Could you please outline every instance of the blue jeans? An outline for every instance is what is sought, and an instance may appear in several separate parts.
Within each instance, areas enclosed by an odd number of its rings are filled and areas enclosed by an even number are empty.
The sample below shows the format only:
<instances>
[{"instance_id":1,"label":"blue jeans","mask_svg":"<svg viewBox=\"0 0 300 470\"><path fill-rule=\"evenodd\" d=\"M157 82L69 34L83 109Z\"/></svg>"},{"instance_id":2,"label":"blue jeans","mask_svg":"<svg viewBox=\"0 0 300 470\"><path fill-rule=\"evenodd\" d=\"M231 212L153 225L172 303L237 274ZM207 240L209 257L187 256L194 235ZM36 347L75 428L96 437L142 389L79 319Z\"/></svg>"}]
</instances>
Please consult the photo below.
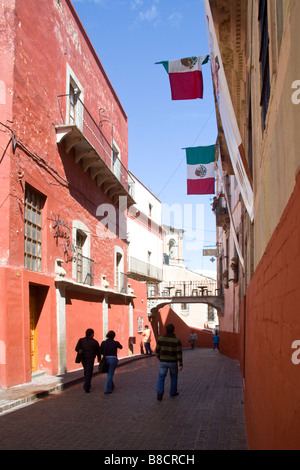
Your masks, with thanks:
<instances>
[{"instance_id":1,"label":"blue jeans","mask_svg":"<svg viewBox=\"0 0 300 470\"><path fill-rule=\"evenodd\" d=\"M118 363L118 358L116 357L106 357L106 361L109 367L109 369L107 373L107 379L105 385L104 392L107 393L111 392L114 387L113 386L113 376Z\"/></svg>"},{"instance_id":2,"label":"blue jeans","mask_svg":"<svg viewBox=\"0 0 300 470\"><path fill-rule=\"evenodd\" d=\"M171 381L170 386L170 394L171 396L176 394L177 390L178 372L178 367L177 362L161 362L160 360L159 369L159 373L157 385L157 393L162 394L164 393L164 385L168 370L170 371L170 377Z\"/></svg>"},{"instance_id":3,"label":"blue jeans","mask_svg":"<svg viewBox=\"0 0 300 470\"><path fill-rule=\"evenodd\" d=\"M150 345L150 343L144 342L145 350L146 351L146 355L149 354L151 355L152 353Z\"/></svg>"}]
</instances>

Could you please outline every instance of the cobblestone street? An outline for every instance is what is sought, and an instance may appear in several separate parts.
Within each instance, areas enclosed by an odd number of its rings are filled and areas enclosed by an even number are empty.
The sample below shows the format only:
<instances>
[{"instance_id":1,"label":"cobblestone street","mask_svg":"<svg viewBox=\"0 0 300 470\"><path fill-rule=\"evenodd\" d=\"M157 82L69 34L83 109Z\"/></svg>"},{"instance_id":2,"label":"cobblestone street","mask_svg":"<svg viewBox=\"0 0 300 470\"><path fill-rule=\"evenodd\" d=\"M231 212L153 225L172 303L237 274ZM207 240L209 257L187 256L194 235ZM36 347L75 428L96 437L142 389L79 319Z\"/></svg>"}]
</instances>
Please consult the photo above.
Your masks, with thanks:
<instances>
[{"instance_id":1,"label":"cobblestone street","mask_svg":"<svg viewBox=\"0 0 300 470\"><path fill-rule=\"evenodd\" d=\"M93 377L91 393L86 395L82 388L82 383L77 383L66 389L53 392L49 396L27 406L13 410L0 416L0 450L53 450L58 449L71 450L167 450L175 452L179 450L247 450L247 444L241 375L238 362L207 349L184 350L184 368L179 374L178 397L169 397L169 376L166 381L165 395L160 403L156 398L156 384L158 372L158 362L155 356L129 362L117 368L114 379L116 390L110 395L104 395L105 376L100 375Z\"/></svg>"}]
</instances>

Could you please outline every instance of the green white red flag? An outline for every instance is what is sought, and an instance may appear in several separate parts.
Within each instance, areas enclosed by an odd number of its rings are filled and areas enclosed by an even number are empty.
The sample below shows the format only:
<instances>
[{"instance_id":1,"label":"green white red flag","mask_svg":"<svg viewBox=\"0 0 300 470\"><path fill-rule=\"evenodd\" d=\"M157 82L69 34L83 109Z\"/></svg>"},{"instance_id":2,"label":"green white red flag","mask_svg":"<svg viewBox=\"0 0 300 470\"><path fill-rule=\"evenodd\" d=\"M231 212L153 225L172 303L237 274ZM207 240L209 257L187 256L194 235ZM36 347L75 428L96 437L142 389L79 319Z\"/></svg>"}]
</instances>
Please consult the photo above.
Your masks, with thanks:
<instances>
[{"instance_id":1,"label":"green white red flag","mask_svg":"<svg viewBox=\"0 0 300 470\"><path fill-rule=\"evenodd\" d=\"M187 174L187 195L194 195L215 194L215 145L202 147L186 148Z\"/></svg>"},{"instance_id":2,"label":"green white red flag","mask_svg":"<svg viewBox=\"0 0 300 470\"><path fill-rule=\"evenodd\" d=\"M203 99L203 84L202 65L207 63L209 59L208 55L205 56L193 57L177 60L165 61L158 62L155 64L162 64L167 72L169 76L172 100L176 100Z\"/></svg>"}]
</instances>

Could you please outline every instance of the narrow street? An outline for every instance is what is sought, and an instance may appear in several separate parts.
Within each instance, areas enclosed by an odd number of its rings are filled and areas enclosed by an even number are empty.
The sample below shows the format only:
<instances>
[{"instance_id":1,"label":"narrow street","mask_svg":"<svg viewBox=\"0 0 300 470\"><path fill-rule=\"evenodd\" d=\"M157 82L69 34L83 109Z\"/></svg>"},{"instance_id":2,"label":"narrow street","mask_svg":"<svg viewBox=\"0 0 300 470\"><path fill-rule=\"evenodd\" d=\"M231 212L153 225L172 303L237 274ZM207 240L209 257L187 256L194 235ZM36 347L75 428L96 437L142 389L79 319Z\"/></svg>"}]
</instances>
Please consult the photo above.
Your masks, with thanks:
<instances>
[{"instance_id":1,"label":"narrow street","mask_svg":"<svg viewBox=\"0 0 300 470\"><path fill-rule=\"evenodd\" d=\"M117 389L110 395L103 394L106 375L93 377L91 394L83 393L82 383L78 383L65 390L56 392L32 404L5 414L0 417L0 450L103 450L116 451L140 450L151 451L166 450L171 451L222 450L247 450L247 444L241 376L238 363L209 349L196 349L183 351L184 368L179 374L179 396L171 398L169 394L169 378L167 378L165 393L162 402L156 400L156 383L158 371L158 362L155 356L129 362L119 367L116 371L114 381Z\"/></svg>"}]
</instances>

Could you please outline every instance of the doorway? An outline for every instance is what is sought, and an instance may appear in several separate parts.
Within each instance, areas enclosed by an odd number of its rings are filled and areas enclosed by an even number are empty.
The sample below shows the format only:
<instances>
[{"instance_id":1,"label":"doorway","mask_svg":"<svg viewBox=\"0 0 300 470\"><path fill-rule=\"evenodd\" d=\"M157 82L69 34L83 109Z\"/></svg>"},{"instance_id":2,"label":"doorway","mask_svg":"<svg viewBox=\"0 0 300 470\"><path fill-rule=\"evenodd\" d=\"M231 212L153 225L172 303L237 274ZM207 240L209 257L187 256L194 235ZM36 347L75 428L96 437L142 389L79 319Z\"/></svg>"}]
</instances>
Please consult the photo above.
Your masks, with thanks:
<instances>
[{"instance_id":1,"label":"doorway","mask_svg":"<svg viewBox=\"0 0 300 470\"><path fill-rule=\"evenodd\" d=\"M38 368L38 321L39 317L38 308L37 295L38 295L37 291L37 287L33 286L29 286L29 299L30 321L30 349L31 369L31 373L37 372Z\"/></svg>"}]
</instances>

